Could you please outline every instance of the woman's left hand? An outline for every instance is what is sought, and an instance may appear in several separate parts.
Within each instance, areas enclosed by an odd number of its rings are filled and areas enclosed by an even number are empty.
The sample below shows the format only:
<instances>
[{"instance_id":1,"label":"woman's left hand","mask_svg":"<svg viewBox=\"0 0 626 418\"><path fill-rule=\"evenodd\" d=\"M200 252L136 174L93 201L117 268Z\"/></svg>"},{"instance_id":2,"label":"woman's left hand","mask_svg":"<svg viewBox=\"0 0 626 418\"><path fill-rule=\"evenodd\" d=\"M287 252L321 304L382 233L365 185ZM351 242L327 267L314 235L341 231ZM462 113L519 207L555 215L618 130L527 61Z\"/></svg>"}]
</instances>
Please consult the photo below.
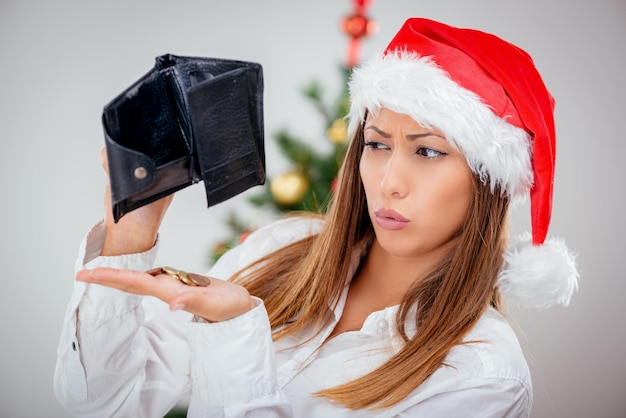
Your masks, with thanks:
<instances>
[{"instance_id":1,"label":"woman's left hand","mask_svg":"<svg viewBox=\"0 0 626 418\"><path fill-rule=\"evenodd\" d=\"M98 284L134 294L153 296L162 300L168 304L171 310L184 310L212 322L218 322L230 319L249 311L256 305L246 289L239 285L214 278L210 278L211 284L207 286L189 286L166 274L159 274L155 276L145 272L100 267L92 270L84 270L77 273L76 280L85 282Z\"/></svg>"}]
</instances>

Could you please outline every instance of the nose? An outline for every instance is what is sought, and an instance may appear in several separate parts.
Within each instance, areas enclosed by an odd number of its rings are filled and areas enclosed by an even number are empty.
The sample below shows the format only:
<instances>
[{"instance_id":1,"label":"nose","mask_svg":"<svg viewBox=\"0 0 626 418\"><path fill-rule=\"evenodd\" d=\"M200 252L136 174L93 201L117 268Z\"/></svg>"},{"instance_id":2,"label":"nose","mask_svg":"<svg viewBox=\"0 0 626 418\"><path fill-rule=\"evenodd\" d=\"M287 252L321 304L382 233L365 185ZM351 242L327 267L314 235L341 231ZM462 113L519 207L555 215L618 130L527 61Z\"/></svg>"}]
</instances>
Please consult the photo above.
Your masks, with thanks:
<instances>
[{"instance_id":1,"label":"nose","mask_svg":"<svg viewBox=\"0 0 626 418\"><path fill-rule=\"evenodd\" d=\"M407 196L410 188L409 183L411 173L408 169L407 161L399 153L393 153L385 164L381 181L381 189L384 195L397 198L403 198Z\"/></svg>"}]
</instances>

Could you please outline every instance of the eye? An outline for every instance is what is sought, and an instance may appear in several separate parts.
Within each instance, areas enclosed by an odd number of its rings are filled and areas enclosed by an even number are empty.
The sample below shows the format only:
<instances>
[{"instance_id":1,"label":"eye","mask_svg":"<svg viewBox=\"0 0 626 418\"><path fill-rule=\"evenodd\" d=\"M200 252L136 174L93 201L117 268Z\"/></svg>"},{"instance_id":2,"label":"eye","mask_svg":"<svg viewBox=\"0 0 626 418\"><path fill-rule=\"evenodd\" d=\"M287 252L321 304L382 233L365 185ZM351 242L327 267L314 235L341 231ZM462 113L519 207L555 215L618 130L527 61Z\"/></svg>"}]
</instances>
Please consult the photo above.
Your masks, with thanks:
<instances>
[{"instance_id":1,"label":"eye","mask_svg":"<svg viewBox=\"0 0 626 418\"><path fill-rule=\"evenodd\" d=\"M446 153L431 148L425 147L419 147L416 151L416 153L420 156L430 159L432 159L440 157L446 155Z\"/></svg>"},{"instance_id":2,"label":"eye","mask_svg":"<svg viewBox=\"0 0 626 418\"><path fill-rule=\"evenodd\" d=\"M376 150L390 149L388 146L380 142L374 141L369 141L365 140L364 143L364 147L367 147Z\"/></svg>"}]
</instances>

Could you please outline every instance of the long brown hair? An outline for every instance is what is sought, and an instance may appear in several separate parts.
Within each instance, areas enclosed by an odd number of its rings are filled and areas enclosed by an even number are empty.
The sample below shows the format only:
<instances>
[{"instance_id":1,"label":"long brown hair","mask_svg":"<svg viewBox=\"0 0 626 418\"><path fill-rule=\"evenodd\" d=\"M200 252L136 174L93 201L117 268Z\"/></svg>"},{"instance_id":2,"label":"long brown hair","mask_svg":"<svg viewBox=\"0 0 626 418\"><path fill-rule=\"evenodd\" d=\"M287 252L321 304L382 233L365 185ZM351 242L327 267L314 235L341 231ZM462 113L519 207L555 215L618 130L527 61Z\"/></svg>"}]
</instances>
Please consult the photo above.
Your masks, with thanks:
<instances>
[{"instance_id":1,"label":"long brown hair","mask_svg":"<svg viewBox=\"0 0 626 418\"><path fill-rule=\"evenodd\" d=\"M426 277L417 277L413 285L404 297L397 314L397 330L405 341L404 347L377 369L357 379L333 388L322 390L318 395L330 398L352 409L389 407L402 400L421 384L443 364L446 355L453 346L458 345L489 305L499 308L499 293L494 287L501 264L509 199L497 189L493 191L474 175L474 195L457 244ZM372 240L374 235L359 174L359 164L363 148L363 127L358 127L349 147L338 180L339 185L326 217L326 222L320 233L287 246L261 259L250 268L236 274L232 279L245 285L250 292L264 300L276 339L313 326L319 332L324 324L328 305L337 301L346 281L353 252L360 244ZM417 311L415 319L419 332L410 339L405 330L404 323L411 319L416 307Z\"/></svg>"}]
</instances>

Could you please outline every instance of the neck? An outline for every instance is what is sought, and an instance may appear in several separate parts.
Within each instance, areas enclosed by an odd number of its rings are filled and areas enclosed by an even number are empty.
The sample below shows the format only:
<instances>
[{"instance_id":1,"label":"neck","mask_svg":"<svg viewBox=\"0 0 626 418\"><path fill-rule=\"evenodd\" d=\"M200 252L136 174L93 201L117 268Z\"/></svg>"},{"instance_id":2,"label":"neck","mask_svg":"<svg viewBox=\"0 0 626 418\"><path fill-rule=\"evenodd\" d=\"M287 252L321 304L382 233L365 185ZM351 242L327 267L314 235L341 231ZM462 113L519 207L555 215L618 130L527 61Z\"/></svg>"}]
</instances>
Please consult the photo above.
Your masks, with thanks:
<instances>
[{"instance_id":1,"label":"neck","mask_svg":"<svg viewBox=\"0 0 626 418\"><path fill-rule=\"evenodd\" d=\"M408 290L416 280L425 276L433 268L440 257L424 257L406 258L394 256L386 251L379 244L375 238L367 257L352 286L357 286L369 289L385 307L399 304Z\"/></svg>"}]
</instances>

